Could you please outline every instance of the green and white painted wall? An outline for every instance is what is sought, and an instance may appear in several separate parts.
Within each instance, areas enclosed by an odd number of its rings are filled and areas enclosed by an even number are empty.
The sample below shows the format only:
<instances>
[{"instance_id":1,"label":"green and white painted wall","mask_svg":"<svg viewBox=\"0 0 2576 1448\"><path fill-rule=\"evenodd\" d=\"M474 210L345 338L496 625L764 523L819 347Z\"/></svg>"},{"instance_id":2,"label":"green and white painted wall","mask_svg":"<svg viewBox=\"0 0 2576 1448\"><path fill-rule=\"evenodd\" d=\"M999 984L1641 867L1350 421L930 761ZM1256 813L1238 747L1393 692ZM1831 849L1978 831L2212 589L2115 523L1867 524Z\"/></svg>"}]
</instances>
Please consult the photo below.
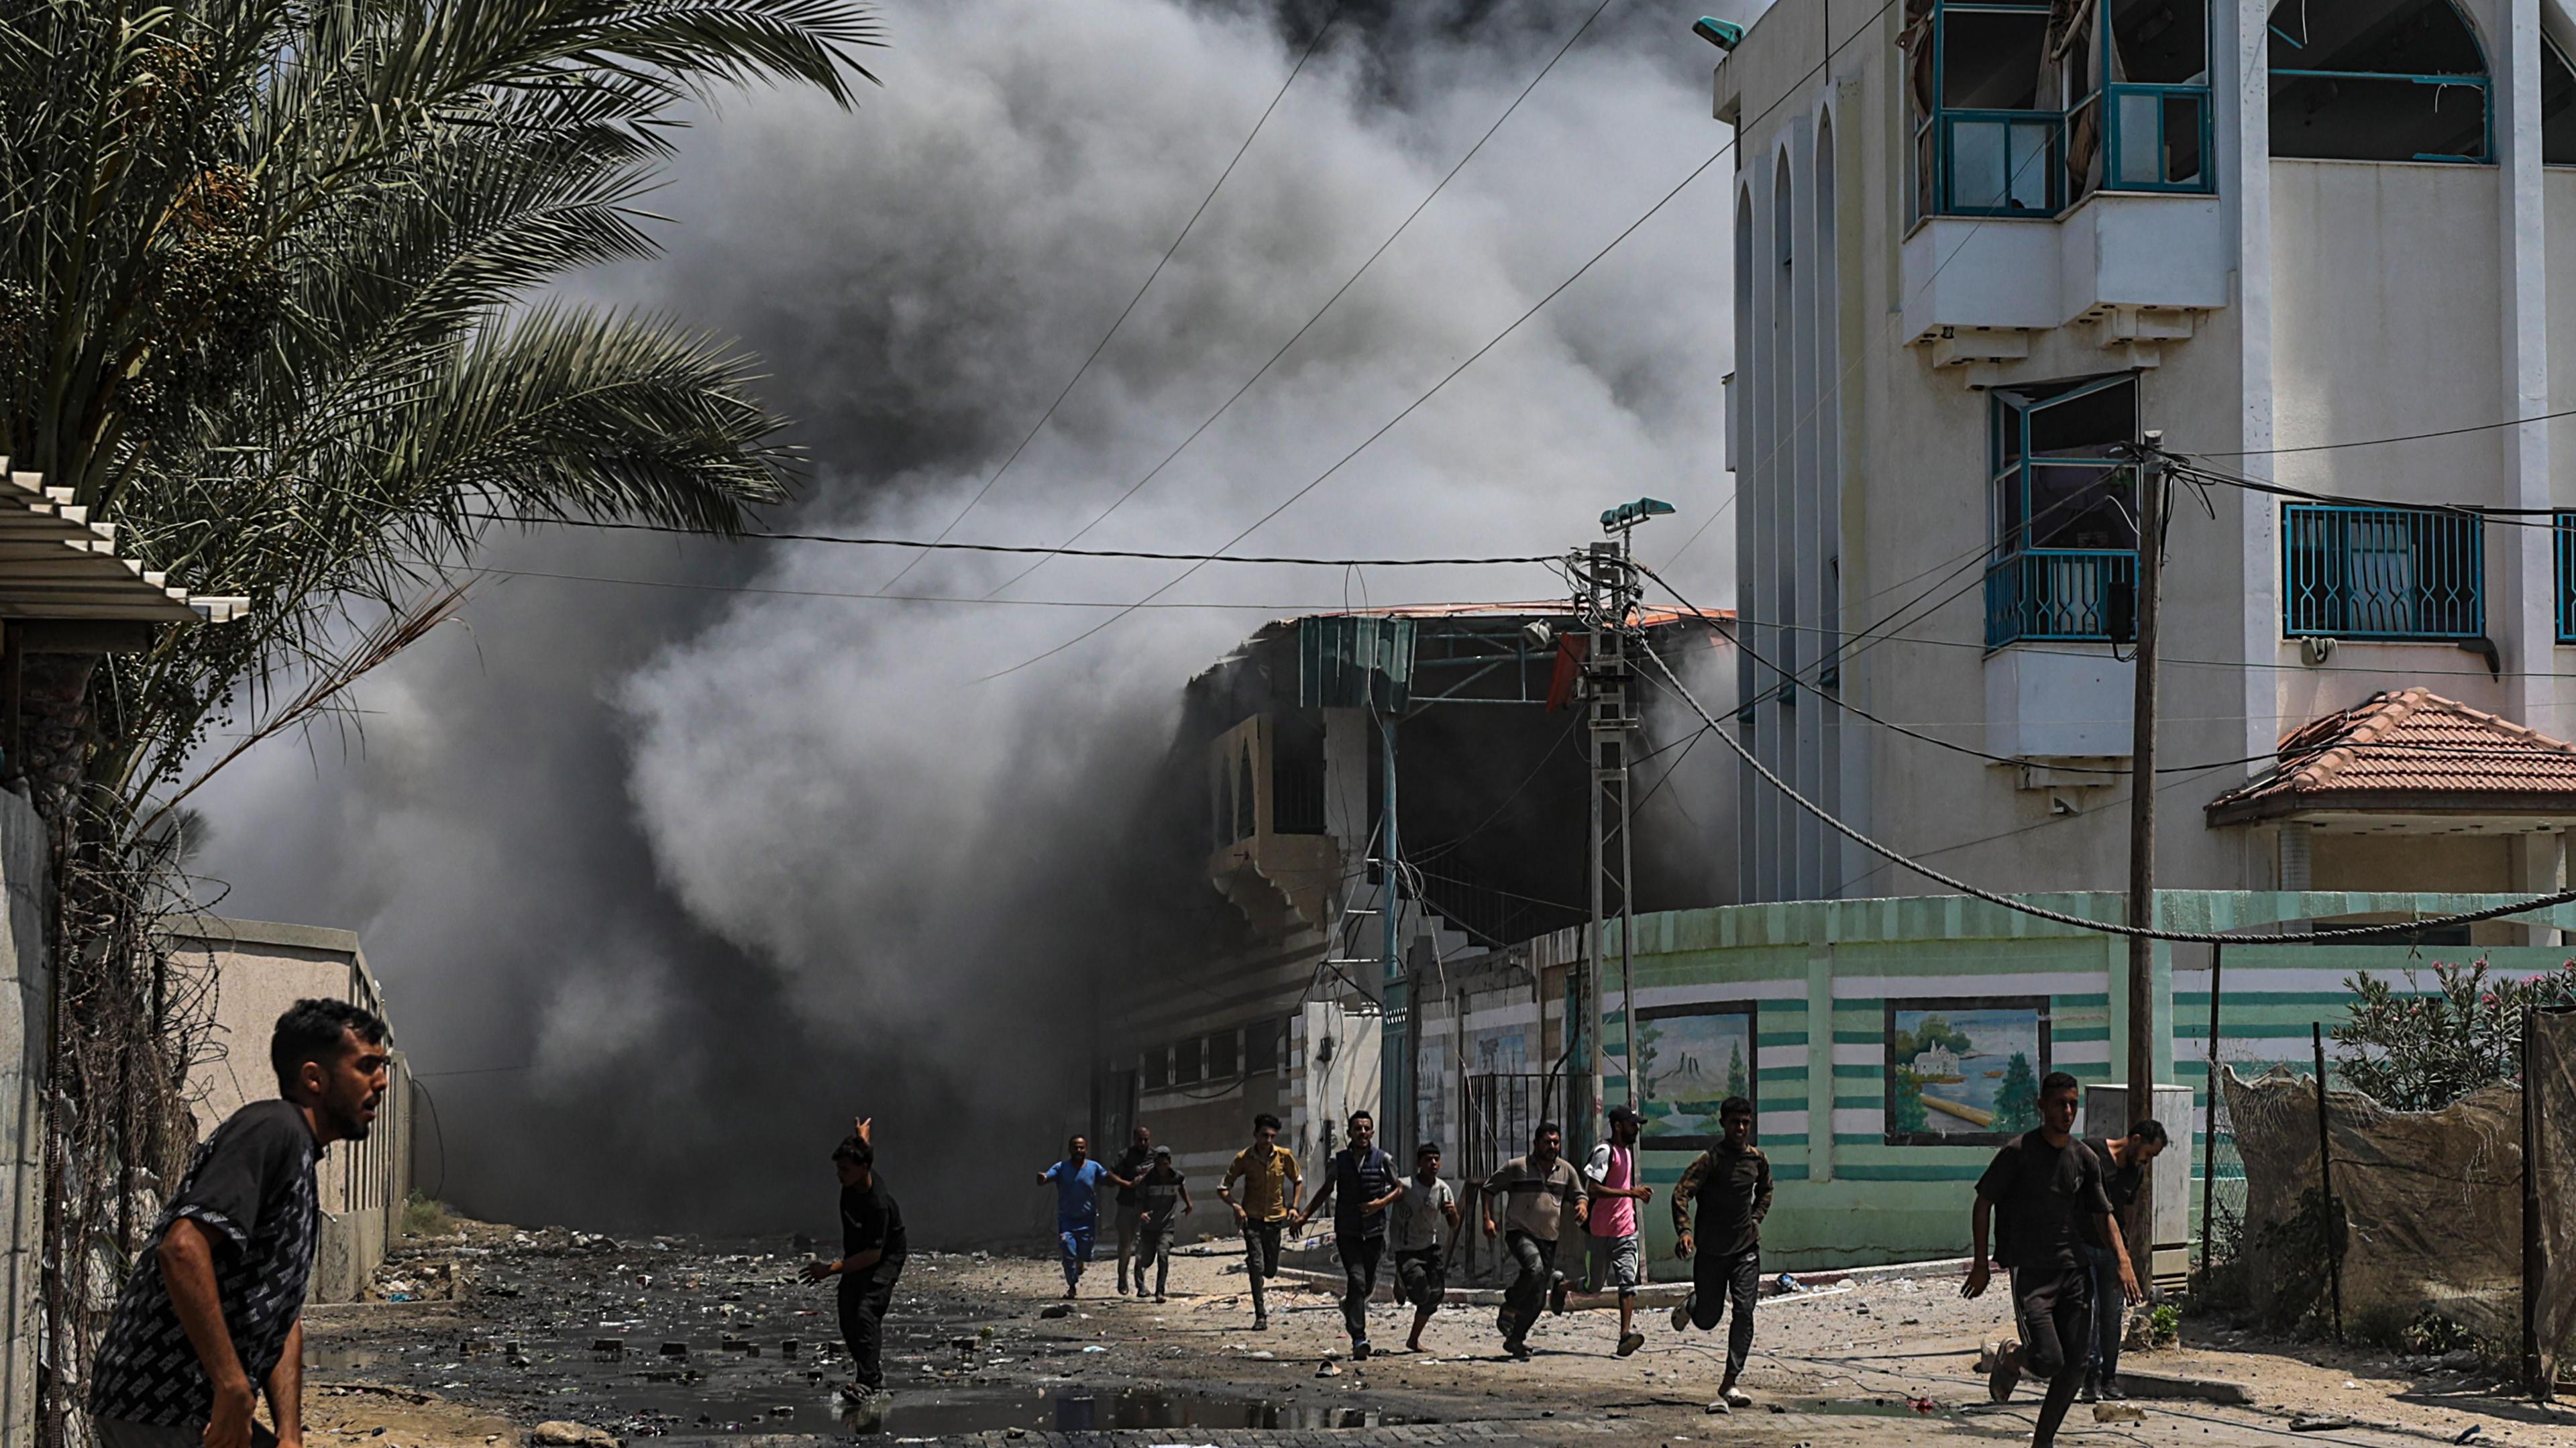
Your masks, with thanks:
<instances>
[{"instance_id":1,"label":"green and white painted wall","mask_svg":"<svg viewBox=\"0 0 2576 1448\"><path fill-rule=\"evenodd\" d=\"M1634 995L1648 1127L1647 1180L1660 1189L1647 1217L1659 1275L1672 1274L1669 1191L1713 1124L1715 1101L1739 1084L1749 1086L1779 1189L1764 1235L1767 1267L1790 1271L1964 1255L1972 1186L2002 1135L2022 1119L2015 1083L2061 1069L2088 1083L2126 1079L2127 954L2124 942L1957 896L1737 906L1639 917ZM2226 946L2219 1018L2222 1058L2244 1074L2309 1060L2309 1024L2343 1019L2347 977L2362 969L2398 978L2441 961L2487 960L2500 975L2541 974L2569 959L2562 947L2250 944ZM2172 892L2160 894L2159 919L2171 929L2264 932L2286 922L2359 917L2423 918L2503 905L2506 896ZM2160 944L2156 955L2157 1080L2193 1086L2194 1214L2204 1145L2210 1013L2210 947ZM1628 1045L1613 929L1605 1056L1608 1100L1625 1099ZM2117 895L2030 896L2031 902L2090 919L2119 919ZM1558 976L1581 952L1579 931L1532 942L1533 967ZM2537 932L2576 925L2576 908L2520 917ZM1551 1011L1543 1054L1562 1050Z\"/></svg>"}]
</instances>

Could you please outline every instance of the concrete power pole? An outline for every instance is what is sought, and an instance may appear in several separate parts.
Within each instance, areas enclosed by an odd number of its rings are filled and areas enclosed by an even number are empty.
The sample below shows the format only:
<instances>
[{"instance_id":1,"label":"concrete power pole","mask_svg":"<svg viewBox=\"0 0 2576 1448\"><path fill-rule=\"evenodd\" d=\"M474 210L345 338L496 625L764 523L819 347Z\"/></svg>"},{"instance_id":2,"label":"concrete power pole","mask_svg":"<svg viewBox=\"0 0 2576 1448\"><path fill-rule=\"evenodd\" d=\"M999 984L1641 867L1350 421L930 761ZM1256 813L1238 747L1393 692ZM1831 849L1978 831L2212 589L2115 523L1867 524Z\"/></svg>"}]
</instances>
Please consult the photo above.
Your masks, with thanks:
<instances>
[{"instance_id":1,"label":"concrete power pole","mask_svg":"<svg viewBox=\"0 0 2576 1448\"><path fill-rule=\"evenodd\" d=\"M1635 1057L1633 860L1630 776L1633 737L1638 721L1633 706L1628 642L1643 591L1632 558L1634 528L1649 518L1671 512L1670 505L1643 499L1603 513L1602 524L1615 540L1593 543L1576 561L1583 587L1579 602L1589 633L1586 661L1591 787L1588 931L1583 989L1586 1098L1575 1115L1578 1146L1585 1150L1605 1137L1604 1010L1606 925L1614 915L1620 922L1625 1100L1637 1106L1642 1086Z\"/></svg>"},{"instance_id":2,"label":"concrete power pole","mask_svg":"<svg viewBox=\"0 0 2576 1448\"><path fill-rule=\"evenodd\" d=\"M2155 922L2155 842L2157 675L2164 472L2160 431L2145 432L2139 467L2133 768L2130 820L2130 885L2125 921L2134 928L2152 928ZM2154 983L2155 940L2143 935L2128 936L2127 1110L2131 1122L2153 1115L2157 1029ZM2156 1197L2151 1184L2138 1195L2124 1228L2142 1287L2152 1282L2152 1226Z\"/></svg>"}]
</instances>

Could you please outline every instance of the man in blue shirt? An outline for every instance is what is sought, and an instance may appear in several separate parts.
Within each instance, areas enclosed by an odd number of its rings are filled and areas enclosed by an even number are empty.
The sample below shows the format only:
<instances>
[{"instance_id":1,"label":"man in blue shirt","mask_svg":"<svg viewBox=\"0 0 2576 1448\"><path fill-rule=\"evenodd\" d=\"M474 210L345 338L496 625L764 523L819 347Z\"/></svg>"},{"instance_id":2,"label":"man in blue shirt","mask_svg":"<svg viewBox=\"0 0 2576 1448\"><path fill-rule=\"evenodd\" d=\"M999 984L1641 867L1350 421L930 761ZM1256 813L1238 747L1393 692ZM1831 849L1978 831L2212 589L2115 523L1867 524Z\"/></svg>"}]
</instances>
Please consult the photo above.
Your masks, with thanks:
<instances>
[{"instance_id":1,"label":"man in blue shirt","mask_svg":"<svg viewBox=\"0 0 2576 1448\"><path fill-rule=\"evenodd\" d=\"M1073 1299L1085 1264L1091 1260L1098 1210L1097 1198L1100 1184L1109 1178L1105 1167L1089 1158L1087 1138L1077 1134L1069 1139L1067 1157L1038 1174L1039 1184L1053 1183L1057 1194L1057 1226L1068 1300Z\"/></svg>"}]
</instances>

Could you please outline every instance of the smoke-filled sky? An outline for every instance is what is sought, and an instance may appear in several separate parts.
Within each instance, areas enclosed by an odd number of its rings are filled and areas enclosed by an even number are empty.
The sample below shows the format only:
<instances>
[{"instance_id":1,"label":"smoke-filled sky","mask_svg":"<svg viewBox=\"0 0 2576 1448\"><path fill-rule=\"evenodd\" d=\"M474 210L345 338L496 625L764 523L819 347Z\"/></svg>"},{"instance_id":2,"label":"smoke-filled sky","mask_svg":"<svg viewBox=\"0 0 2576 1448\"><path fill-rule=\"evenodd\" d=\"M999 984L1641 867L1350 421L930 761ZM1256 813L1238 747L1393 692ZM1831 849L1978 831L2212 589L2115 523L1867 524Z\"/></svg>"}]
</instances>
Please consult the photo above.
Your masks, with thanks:
<instances>
[{"instance_id":1,"label":"smoke-filled sky","mask_svg":"<svg viewBox=\"0 0 2576 1448\"><path fill-rule=\"evenodd\" d=\"M231 885L222 912L356 928L441 1117L423 1181L478 1215L621 1228L761 1229L813 1222L830 1186L824 1157L855 1109L877 1112L889 1171L920 1218L978 1232L1025 1219L1022 1164L985 1174L994 1149L1042 1160L1069 1121L1059 1072L1085 1058L1090 980L1156 945L1131 901L1159 858L1137 808L1190 676L1271 615L1366 601L1551 597L1561 586L1538 568L1375 571L1213 566L1072 648L995 679L1109 616L1071 603L1140 599L1184 566L1055 559L985 603L873 600L911 556L877 549L552 530L496 542L465 617L362 686L363 735L270 743L207 792L213 832L196 868ZM689 131L659 211L665 259L577 280L587 298L679 315L759 353L812 470L774 526L927 537L950 525L1100 340L1267 105L1329 5L1161 0L893 0L875 88L848 114L801 94L745 93ZM1050 424L955 529L959 540L1060 544L1111 505L1287 340L1425 195L1592 8L1591 0L1409 0L1348 5L1201 221ZM1448 189L1257 388L1083 539L1086 546L1211 550L1297 492L1570 273L1729 138L1707 114L1711 50L1688 33L1704 4L1618 0ZM1499 348L1242 546L1275 553L1545 553L1584 539L1600 507L1647 492L1680 505L1641 545L1658 562L1719 506L1730 160L1723 160ZM1027 561L950 553L910 569L894 592L975 601ZM1674 570L1701 603L1731 602L1731 520L1718 521Z\"/></svg>"}]
</instances>

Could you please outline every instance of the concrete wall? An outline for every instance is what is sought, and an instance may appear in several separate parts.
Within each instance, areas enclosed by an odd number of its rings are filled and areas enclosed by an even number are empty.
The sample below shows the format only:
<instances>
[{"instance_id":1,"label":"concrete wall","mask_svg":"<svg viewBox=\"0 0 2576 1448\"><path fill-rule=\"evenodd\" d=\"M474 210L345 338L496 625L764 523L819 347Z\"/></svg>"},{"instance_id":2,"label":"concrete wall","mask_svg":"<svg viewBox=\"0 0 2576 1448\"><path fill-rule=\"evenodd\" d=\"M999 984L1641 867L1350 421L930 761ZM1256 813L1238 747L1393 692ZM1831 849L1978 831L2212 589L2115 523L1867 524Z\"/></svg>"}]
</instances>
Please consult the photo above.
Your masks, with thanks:
<instances>
[{"instance_id":1,"label":"concrete wall","mask_svg":"<svg viewBox=\"0 0 2576 1448\"><path fill-rule=\"evenodd\" d=\"M1752 1009L1759 1139L1772 1161L1778 1194L1764 1233L1765 1268L1794 1270L1964 1255L1973 1183L1993 1154L1992 1145L1906 1145L1889 1141L1887 1019L1890 1001L1947 1002L1962 1010L2001 998L2044 1000L2049 1032L2045 1069L2065 1070L2087 1084L2126 1080L2126 944L2115 937L2072 931L1960 896L1730 907L1644 916L1637 921L1637 998L1641 1013L1699 1006ZM2465 958L2429 948L2245 944L2227 948L2219 1014L2220 1056L2243 1073L2309 1060L2308 1023L2343 1020L2348 976L2365 969L2403 983L2411 969L2429 983L2432 960ZM2206 947L2159 945L2155 965L2157 1080L2194 1088L2190 1122L2195 1177L2204 1158L2211 971ZM2401 908L2428 914L2501 902L2494 896L2163 892L2159 918L2182 929L2247 929L2278 921ZM1650 1126L1645 1179L1661 1188L1647 1222L1649 1252L1669 1260L1669 1190L1696 1150L1661 1150ZM2526 976L2556 969L2566 953L2553 948L2477 947L2501 975ZM1607 1099L1625 1099L1625 1004L1614 991L1607 1002ZM2089 918L2118 919L2116 895L2038 896L2038 903Z\"/></svg>"},{"instance_id":2,"label":"concrete wall","mask_svg":"<svg viewBox=\"0 0 2576 1448\"><path fill-rule=\"evenodd\" d=\"M42 824L28 803L17 794L0 793L0 934L0 969L9 984L0 994L0 1227L6 1230L5 1254L0 1257L0 1443L34 1442L43 1206L42 1100L54 980L44 953L45 901L50 888Z\"/></svg>"},{"instance_id":3,"label":"concrete wall","mask_svg":"<svg viewBox=\"0 0 2576 1448\"><path fill-rule=\"evenodd\" d=\"M267 1051L276 1020L299 998L341 999L386 1015L383 999L354 933L321 927L198 917L173 924L173 948L211 961L218 980L209 1059L192 1070L188 1098L202 1138L249 1102L274 1098L278 1094ZM317 1191L325 1220L311 1289L314 1301L351 1301L362 1291L397 1225L411 1185L411 1097L407 1067L398 1051L379 1116L366 1141L334 1143L317 1171Z\"/></svg>"}]
</instances>

